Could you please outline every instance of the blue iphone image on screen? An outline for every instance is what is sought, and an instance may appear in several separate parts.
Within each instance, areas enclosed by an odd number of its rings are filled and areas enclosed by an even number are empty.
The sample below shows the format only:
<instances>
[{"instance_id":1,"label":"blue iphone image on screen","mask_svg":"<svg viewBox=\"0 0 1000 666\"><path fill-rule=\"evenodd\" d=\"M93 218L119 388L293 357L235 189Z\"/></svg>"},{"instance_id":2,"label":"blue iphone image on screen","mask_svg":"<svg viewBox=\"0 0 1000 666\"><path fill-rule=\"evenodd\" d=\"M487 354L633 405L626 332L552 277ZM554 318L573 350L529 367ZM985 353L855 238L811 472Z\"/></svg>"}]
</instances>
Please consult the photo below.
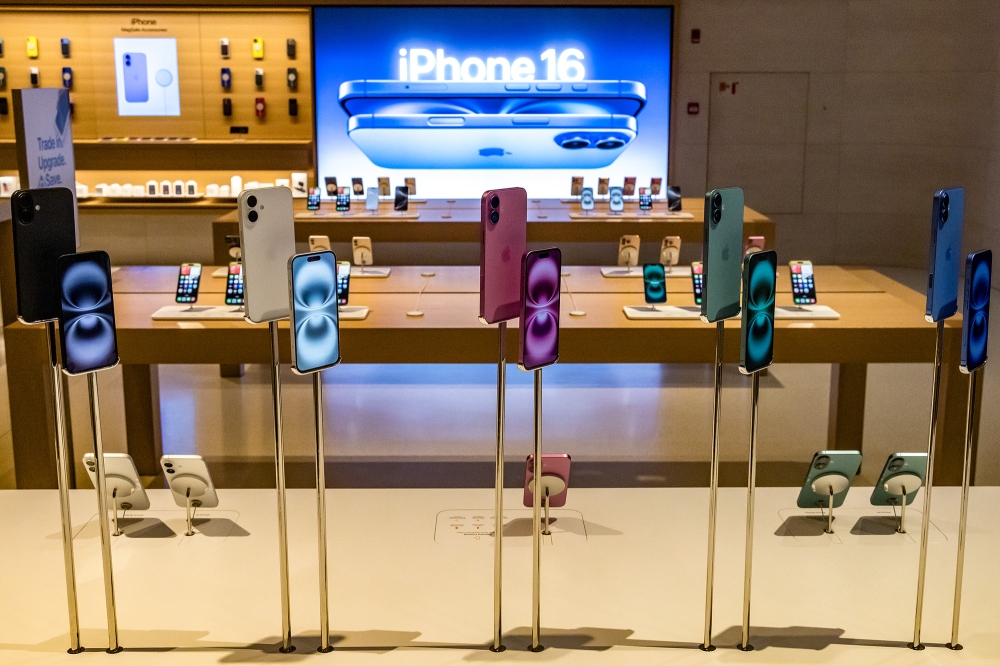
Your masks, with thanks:
<instances>
[{"instance_id":1,"label":"blue iphone image on screen","mask_svg":"<svg viewBox=\"0 0 1000 666\"><path fill-rule=\"evenodd\" d=\"M956 313L958 308L958 287L964 205L964 188L951 188L935 192L932 215L930 261L925 319L931 323L950 317Z\"/></svg>"},{"instance_id":2,"label":"blue iphone image on screen","mask_svg":"<svg viewBox=\"0 0 1000 666\"><path fill-rule=\"evenodd\" d=\"M64 255L57 260L57 272L59 277L60 295L59 333L66 374L77 375L114 367L119 361L117 346L110 260L108 254L102 251Z\"/></svg>"},{"instance_id":3,"label":"blue iphone image on screen","mask_svg":"<svg viewBox=\"0 0 1000 666\"><path fill-rule=\"evenodd\" d=\"M774 316L776 283L777 257L775 251L761 251L749 255L744 259L743 282L743 295L744 301L742 311L740 369L744 374L751 374L769 366L773 359Z\"/></svg>"},{"instance_id":4,"label":"blue iphone image on screen","mask_svg":"<svg viewBox=\"0 0 1000 666\"><path fill-rule=\"evenodd\" d=\"M124 88L126 101L130 103L143 103L149 101L149 94L146 53L133 53L123 54L124 76Z\"/></svg>"},{"instance_id":5,"label":"blue iphone image on screen","mask_svg":"<svg viewBox=\"0 0 1000 666\"><path fill-rule=\"evenodd\" d=\"M643 269L644 290L645 302L651 305L667 303L667 294L665 278L665 270L662 264L656 263L654 264L644 264Z\"/></svg>"},{"instance_id":6,"label":"blue iphone image on screen","mask_svg":"<svg viewBox=\"0 0 1000 666\"><path fill-rule=\"evenodd\" d=\"M963 317L962 353L960 367L961 372L970 373L982 367L987 362L989 311L991 288L992 250L984 250L970 254L967 259Z\"/></svg>"},{"instance_id":7,"label":"blue iphone image on screen","mask_svg":"<svg viewBox=\"0 0 1000 666\"><path fill-rule=\"evenodd\" d=\"M330 251L321 251L293 256L289 261L291 300L291 344L293 369L299 373L314 372L340 363L337 263L334 253Z\"/></svg>"}]
</instances>

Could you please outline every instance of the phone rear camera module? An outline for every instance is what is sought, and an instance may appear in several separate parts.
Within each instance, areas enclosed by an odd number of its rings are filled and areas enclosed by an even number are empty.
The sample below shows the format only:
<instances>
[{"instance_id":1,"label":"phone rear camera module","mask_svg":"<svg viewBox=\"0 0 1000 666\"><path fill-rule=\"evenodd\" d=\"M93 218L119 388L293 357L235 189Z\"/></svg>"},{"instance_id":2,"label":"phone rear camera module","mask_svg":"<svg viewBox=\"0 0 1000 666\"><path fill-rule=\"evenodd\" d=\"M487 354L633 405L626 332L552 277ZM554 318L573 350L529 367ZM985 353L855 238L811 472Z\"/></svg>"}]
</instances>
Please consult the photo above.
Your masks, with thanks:
<instances>
[{"instance_id":1,"label":"phone rear camera module","mask_svg":"<svg viewBox=\"0 0 1000 666\"><path fill-rule=\"evenodd\" d=\"M495 194L491 199L491 205L494 209L499 207L500 201L499 197Z\"/></svg>"},{"instance_id":2,"label":"phone rear camera module","mask_svg":"<svg viewBox=\"0 0 1000 666\"><path fill-rule=\"evenodd\" d=\"M248 197L247 201L248 207L252 208L256 207L258 202L255 196L252 195Z\"/></svg>"},{"instance_id":3,"label":"phone rear camera module","mask_svg":"<svg viewBox=\"0 0 1000 666\"><path fill-rule=\"evenodd\" d=\"M19 213L19 218L22 223L27 224L33 219L35 207L31 196L25 192L21 192L18 196L15 203Z\"/></svg>"},{"instance_id":4,"label":"phone rear camera module","mask_svg":"<svg viewBox=\"0 0 1000 666\"><path fill-rule=\"evenodd\" d=\"M824 469L828 466L830 462L830 458L827 456L820 456L815 463L814 468L820 470Z\"/></svg>"},{"instance_id":5,"label":"phone rear camera module","mask_svg":"<svg viewBox=\"0 0 1000 666\"><path fill-rule=\"evenodd\" d=\"M889 471L896 472L902 469L905 461L901 458L894 458L890 463L888 467Z\"/></svg>"},{"instance_id":6,"label":"phone rear camera module","mask_svg":"<svg viewBox=\"0 0 1000 666\"><path fill-rule=\"evenodd\" d=\"M611 150L620 148L626 144L624 140L617 138L611 137L598 141L595 145L596 148L603 150Z\"/></svg>"},{"instance_id":7,"label":"phone rear camera module","mask_svg":"<svg viewBox=\"0 0 1000 666\"><path fill-rule=\"evenodd\" d=\"M590 141L581 137L573 137L568 139L563 140L560 145L564 148L573 150L586 148L590 145Z\"/></svg>"},{"instance_id":8,"label":"phone rear camera module","mask_svg":"<svg viewBox=\"0 0 1000 666\"><path fill-rule=\"evenodd\" d=\"M939 216L941 225L947 222L949 214L950 204L950 197L946 192L941 198L940 203L940 212Z\"/></svg>"},{"instance_id":9,"label":"phone rear camera module","mask_svg":"<svg viewBox=\"0 0 1000 666\"><path fill-rule=\"evenodd\" d=\"M497 224L499 222L500 216L500 215L498 211L494 210L490 215L490 219L493 224Z\"/></svg>"},{"instance_id":10,"label":"phone rear camera module","mask_svg":"<svg viewBox=\"0 0 1000 666\"><path fill-rule=\"evenodd\" d=\"M248 215L248 218L251 223L255 223L258 219L258 213L255 211L251 210Z\"/></svg>"},{"instance_id":11,"label":"phone rear camera module","mask_svg":"<svg viewBox=\"0 0 1000 666\"><path fill-rule=\"evenodd\" d=\"M712 211L712 219L715 224L721 222L722 213L721 208L715 207Z\"/></svg>"}]
</instances>

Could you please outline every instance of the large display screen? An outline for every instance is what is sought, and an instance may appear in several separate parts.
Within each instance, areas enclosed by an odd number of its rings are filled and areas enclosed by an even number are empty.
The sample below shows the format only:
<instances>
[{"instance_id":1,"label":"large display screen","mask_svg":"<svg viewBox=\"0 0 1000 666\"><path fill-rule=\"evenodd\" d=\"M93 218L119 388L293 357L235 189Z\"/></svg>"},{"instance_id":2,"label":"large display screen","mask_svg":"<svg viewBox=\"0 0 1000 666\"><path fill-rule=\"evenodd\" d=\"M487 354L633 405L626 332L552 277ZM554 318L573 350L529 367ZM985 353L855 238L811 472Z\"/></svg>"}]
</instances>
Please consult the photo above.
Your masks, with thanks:
<instances>
[{"instance_id":1,"label":"large display screen","mask_svg":"<svg viewBox=\"0 0 1000 666\"><path fill-rule=\"evenodd\" d=\"M178 62L176 38L114 38L114 44L118 116L180 116L180 99L178 77Z\"/></svg>"},{"instance_id":2,"label":"large display screen","mask_svg":"<svg viewBox=\"0 0 1000 666\"><path fill-rule=\"evenodd\" d=\"M620 183L628 175L643 181L667 175L671 71L672 8L478 8L324 7L314 9L317 145L319 178L362 178L373 184L378 177L416 177L423 197L479 197L485 189L521 186L533 197L569 196L571 177L582 176L592 186L600 176Z\"/></svg>"}]
</instances>

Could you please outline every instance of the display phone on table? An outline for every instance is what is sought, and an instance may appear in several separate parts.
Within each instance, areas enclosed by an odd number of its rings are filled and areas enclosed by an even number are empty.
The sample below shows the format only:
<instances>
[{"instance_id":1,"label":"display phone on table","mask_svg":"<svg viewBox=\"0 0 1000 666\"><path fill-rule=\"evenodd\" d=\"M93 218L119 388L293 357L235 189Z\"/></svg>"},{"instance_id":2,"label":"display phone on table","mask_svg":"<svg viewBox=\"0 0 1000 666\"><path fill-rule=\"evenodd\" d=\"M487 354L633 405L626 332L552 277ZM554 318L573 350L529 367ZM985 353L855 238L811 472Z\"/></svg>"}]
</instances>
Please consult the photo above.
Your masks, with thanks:
<instances>
[{"instance_id":1,"label":"display phone on table","mask_svg":"<svg viewBox=\"0 0 1000 666\"><path fill-rule=\"evenodd\" d=\"M181 507L186 507L189 492L191 496L193 506L201 508L213 508L219 505L218 497L206 464L202 456L196 455L166 454L162 456L160 461L164 476L169 486L175 504Z\"/></svg>"},{"instance_id":2,"label":"display phone on table","mask_svg":"<svg viewBox=\"0 0 1000 666\"><path fill-rule=\"evenodd\" d=\"M957 297L964 208L964 188L953 188L939 191L935 194L932 215L930 258L925 319L929 322L936 322L956 314L958 307Z\"/></svg>"},{"instance_id":3,"label":"display phone on table","mask_svg":"<svg viewBox=\"0 0 1000 666\"><path fill-rule=\"evenodd\" d=\"M317 188L310 188L308 192L307 201L307 210L313 211L321 209L320 208L321 191Z\"/></svg>"},{"instance_id":4,"label":"display phone on table","mask_svg":"<svg viewBox=\"0 0 1000 666\"><path fill-rule=\"evenodd\" d=\"M487 191L481 197L480 272L480 297L479 320L485 324L493 324L515 318L519 315L521 296L520 258L526 253L527 205L527 196L524 188L507 188Z\"/></svg>"},{"instance_id":5,"label":"display phone on table","mask_svg":"<svg viewBox=\"0 0 1000 666\"><path fill-rule=\"evenodd\" d=\"M338 188L335 211L341 212L345 212L350 210L351 199L350 194L346 188Z\"/></svg>"},{"instance_id":6,"label":"display phone on table","mask_svg":"<svg viewBox=\"0 0 1000 666\"><path fill-rule=\"evenodd\" d=\"M594 198L593 189L589 187L585 187L581 189L580 202L581 210L588 211L593 210L595 206L595 202Z\"/></svg>"},{"instance_id":7,"label":"display phone on table","mask_svg":"<svg viewBox=\"0 0 1000 666\"><path fill-rule=\"evenodd\" d=\"M694 300L696 305L701 305L703 298L703 262L692 262L691 267L691 272Z\"/></svg>"},{"instance_id":8,"label":"display phone on table","mask_svg":"<svg viewBox=\"0 0 1000 666\"><path fill-rule=\"evenodd\" d=\"M129 454L119 453L103 453L104 467L108 493L114 495L114 509L123 511L134 510L146 510L150 508L150 502L143 486L133 459ZM93 486L97 488L97 479L96 458L93 453L88 453L82 458Z\"/></svg>"},{"instance_id":9,"label":"display phone on table","mask_svg":"<svg viewBox=\"0 0 1000 666\"><path fill-rule=\"evenodd\" d=\"M650 191L651 195L656 196L660 195L662 186L662 178L657 177L655 178L651 178L650 187Z\"/></svg>"},{"instance_id":10,"label":"display phone on table","mask_svg":"<svg viewBox=\"0 0 1000 666\"><path fill-rule=\"evenodd\" d=\"M68 188L47 188L15 191L11 197L14 266L17 300L17 318L27 324L56 320L60 314L60 288L57 267L59 257L76 252L75 209L73 194Z\"/></svg>"},{"instance_id":11,"label":"display phone on table","mask_svg":"<svg viewBox=\"0 0 1000 666\"><path fill-rule=\"evenodd\" d=\"M639 209L646 211L652 210L653 204L652 196L648 188L643 187L639 189Z\"/></svg>"},{"instance_id":12,"label":"display phone on table","mask_svg":"<svg viewBox=\"0 0 1000 666\"><path fill-rule=\"evenodd\" d=\"M774 316L776 293L776 280L777 254L773 250L752 253L744 258L743 281L744 300L742 309L740 371L745 374L751 374L771 365L773 358Z\"/></svg>"},{"instance_id":13,"label":"display phone on table","mask_svg":"<svg viewBox=\"0 0 1000 666\"><path fill-rule=\"evenodd\" d=\"M987 360L989 313L991 286L992 250L984 250L968 255L966 266L966 277L963 316L963 338L960 371L964 373L971 373L983 366Z\"/></svg>"},{"instance_id":14,"label":"display phone on table","mask_svg":"<svg viewBox=\"0 0 1000 666\"><path fill-rule=\"evenodd\" d=\"M609 210L612 212L622 212L624 209L624 198L623 191L621 187L616 186L609 189Z\"/></svg>"},{"instance_id":15,"label":"display phone on table","mask_svg":"<svg viewBox=\"0 0 1000 666\"><path fill-rule=\"evenodd\" d=\"M417 192L415 182L415 178L409 177L404 179L404 183L408 190L409 196L413 197L417 195Z\"/></svg>"},{"instance_id":16,"label":"display phone on table","mask_svg":"<svg viewBox=\"0 0 1000 666\"><path fill-rule=\"evenodd\" d=\"M225 299L226 305L244 305L244 290L242 270L242 266L240 262L230 262L228 269Z\"/></svg>"},{"instance_id":17,"label":"display phone on table","mask_svg":"<svg viewBox=\"0 0 1000 666\"><path fill-rule=\"evenodd\" d=\"M622 188L624 196L633 196L635 193L636 177L625 177L623 182L623 186Z\"/></svg>"},{"instance_id":18,"label":"display phone on table","mask_svg":"<svg viewBox=\"0 0 1000 666\"><path fill-rule=\"evenodd\" d=\"M861 451L829 450L815 453L805 480L798 495L797 506L801 508L826 508L830 506L828 493L824 494L818 493L813 490L816 481L827 475L835 475L845 477L848 485L839 492L834 493L833 507L837 508L843 505L851 484L859 471L862 460Z\"/></svg>"},{"instance_id":19,"label":"display phone on table","mask_svg":"<svg viewBox=\"0 0 1000 666\"><path fill-rule=\"evenodd\" d=\"M57 259L57 272L60 291L59 334L65 373L72 375L77 375L115 367L119 361L117 343L110 260L106 252L95 251L65 255Z\"/></svg>"},{"instance_id":20,"label":"display phone on table","mask_svg":"<svg viewBox=\"0 0 1000 666\"><path fill-rule=\"evenodd\" d=\"M667 302L667 295L664 265L657 263L652 264L645 264L643 267L644 290L645 302L650 305L662 304Z\"/></svg>"},{"instance_id":21,"label":"display phone on table","mask_svg":"<svg viewBox=\"0 0 1000 666\"><path fill-rule=\"evenodd\" d=\"M242 191L238 199L238 209L242 254L245 306L245 318L252 323L268 322L289 317L289 291L287 267L288 258L295 254L292 191L285 187L272 187Z\"/></svg>"},{"instance_id":22,"label":"display phone on table","mask_svg":"<svg viewBox=\"0 0 1000 666\"><path fill-rule=\"evenodd\" d=\"M374 187L368 187L366 195L365 208L369 211L377 211L379 207L379 189Z\"/></svg>"},{"instance_id":23,"label":"display phone on table","mask_svg":"<svg viewBox=\"0 0 1000 666\"><path fill-rule=\"evenodd\" d=\"M319 251L330 250L330 241L328 236L324 235L310 235L308 240L310 252L317 252Z\"/></svg>"},{"instance_id":24,"label":"display phone on table","mask_svg":"<svg viewBox=\"0 0 1000 666\"><path fill-rule=\"evenodd\" d=\"M352 186L354 195L360 197L365 194L362 178L352 178Z\"/></svg>"},{"instance_id":25,"label":"display phone on table","mask_svg":"<svg viewBox=\"0 0 1000 666\"><path fill-rule=\"evenodd\" d=\"M390 183L389 178L385 177L379 177L377 181L378 185L377 190L378 196L387 197L390 195Z\"/></svg>"},{"instance_id":26,"label":"display phone on table","mask_svg":"<svg viewBox=\"0 0 1000 666\"><path fill-rule=\"evenodd\" d=\"M349 294L351 270L351 264L347 261L339 261L337 264L337 283L338 305L347 305L349 300Z\"/></svg>"},{"instance_id":27,"label":"display phone on table","mask_svg":"<svg viewBox=\"0 0 1000 666\"><path fill-rule=\"evenodd\" d=\"M573 176L571 179L571 197L577 197L581 196L583 186L584 178L582 177Z\"/></svg>"},{"instance_id":28,"label":"display phone on table","mask_svg":"<svg viewBox=\"0 0 1000 666\"><path fill-rule=\"evenodd\" d=\"M185 263L180 266L175 299L177 303L196 303L198 296L202 266L198 263Z\"/></svg>"},{"instance_id":29,"label":"display phone on table","mask_svg":"<svg viewBox=\"0 0 1000 666\"><path fill-rule=\"evenodd\" d=\"M398 212L403 212L408 210L409 194L408 188L405 186L396 186L395 191L394 210Z\"/></svg>"},{"instance_id":30,"label":"display phone on table","mask_svg":"<svg viewBox=\"0 0 1000 666\"><path fill-rule=\"evenodd\" d=\"M741 188L729 188L708 191L705 200L704 241L704 295L702 301L701 317L707 324L734 317L740 313L740 299L742 268L741 261L742 253L744 194Z\"/></svg>"},{"instance_id":31,"label":"display phone on table","mask_svg":"<svg viewBox=\"0 0 1000 666\"><path fill-rule=\"evenodd\" d=\"M906 474L917 477L913 482L914 487L905 486L906 494L906 505L912 504L916 497L917 492L922 485L926 477L927 453L894 453L889 455L880 476L873 489L870 502L876 506L897 506L901 504L902 495L891 494L886 489L886 484L895 477Z\"/></svg>"},{"instance_id":32,"label":"display phone on table","mask_svg":"<svg viewBox=\"0 0 1000 666\"><path fill-rule=\"evenodd\" d=\"M518 367L526 372L557 363L558 357L561 268L561 251L555 248L526 252L522 258L522 291L520 303L519 350Z\"/></svg>"},{"instance_id":33,"label":"display phone on table","mask_svg":"<svg viewBox=\"0 0 1000 666\"><path fill-rule=\"evenodd\" d=\"M817 304L817 299L814 280L813 264L809 261L793 261L789 263L793 301L797 305Z\"/></svg>"},{"instance_id":34,"label":"display phone on table","mask_svg":"<svg viewBox=\"0 0 1000 666\"><path fill-rule=\"evenodd\" d=\"M678 186L671 186L667 185L666 196L668 204L668 210L672 212L682 211L682 205L681 188Z\"/></svg>"},{"instance_id":35,"label":"display phone on table","mask_svg":"<svg viewBox=\"0 0 1000 666\"><path fill-rule=\"evenodd\" d=\"M571 457L567 454L542 454L541 465L542 478L555 476L558 480L555 485L555 490L561 488L560 492L549 495L549 508L558 508L566 505L571 466ZM523 501L523 505L527 507L533 507L534 471L534 454L527 456Z\"/></svg>"},{"instance_id":36,"label":"display phone on table","mask_svg":"<svg viewBox=\"0 0 1000 666\"><path fill-rule=\"evenodd\" d=\"M329 368L340 362L337 260L332 251L322 251L292 256L288 262L291 310L290 324L292 331L291 340L292 371L302 374Z\"/></svg>"}]
</instances>

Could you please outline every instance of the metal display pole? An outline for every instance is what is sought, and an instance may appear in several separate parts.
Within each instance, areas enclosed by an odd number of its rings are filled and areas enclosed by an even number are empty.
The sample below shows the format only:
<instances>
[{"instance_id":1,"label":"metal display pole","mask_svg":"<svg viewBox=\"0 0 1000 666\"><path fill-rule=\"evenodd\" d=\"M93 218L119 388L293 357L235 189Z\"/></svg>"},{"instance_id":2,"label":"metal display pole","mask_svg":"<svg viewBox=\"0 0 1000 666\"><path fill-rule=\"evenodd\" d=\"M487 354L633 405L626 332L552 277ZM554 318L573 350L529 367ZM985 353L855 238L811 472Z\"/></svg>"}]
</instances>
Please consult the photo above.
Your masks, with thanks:
<instances>
[{"instance_id":1,"label":"metal display pole","mask_svg":"<svg viewBox=\"0 0 1000 666\"><path fill-rule=\"evenodd\" d=\"M724 332L724 319L717 322L717 341L715 371L715 390L713 440L710 471L708 541L707 555L706 596L703 643L699 647L704 651L712 651L716 648L711 643L713 600L715 546L720 437L721 399Z\"/></svg>"},{"instance_id":2,"label":"metal display pole","mask_svg":"<svg viewBox=\"0 0 1000 666\"><path fill-rule=\"evenodd\" d=\"M295 648L291 641L289 583L285 484L284 451L282 432L280 370L280 358L278 340L278 321L268 322L271 344L271 376L275 441L276 483L277 494L280 582L282 614L282 645L279 651L283 653L293 652Z\"/></svg>"},{"instance_id":3,"label":"metal display pole","mask_svg":"<svg viewBox=\"0 0 1000 666\"><path fill-rule=\"evenodd\" d=\"M325 462L322 371L318 371L313 374L313 386L316 439L316 475L317 497L318 536L319 586L321 637L321 644L317 651L327 653L334 649L330 644L328 591L327 532Z\"/></svg>"},{"instance_id":4,"label":"metal display pole","mask_svg":"<svg viewBox=\"0 0 1000 666\"><path fill-rule=\"evenodd\" d=\"M927 461L926 479L924 483L924 497L917 588L913 641L908 646L915 650L923 650L925 646L920 641L923 607L930 514L937 424L944 334L944 319L937 321L936 349L935 354L931 412ZM905 495L903 501L905 506Z\"/></svg>"},{"instance_id":5,"label":"metal display pole","mask_svg":"<svg viewBox=\"0 0 1000 666\"><path fill-rule=\"evenodd\" d=\"M534 444L533 467L533 569L532 592L532 637L531 652L541 652L544 648L540 643L540 573L541 551L541 495L544 485L542 481L542 368L534 370Z\"/></svg>"},{"instance_id":6,"label":"metal display pole","mask_svg":"<svg viewBox=\"0 0 1000 666\"><path fill-rule=\"evenodd\" d=\"M494 559L494 613L493 644L489 649L494 652L501 652L505 650L502 639L502 549L503 512L504 462L504 430L505 408L506 362L506 321L501 321L498 326L499 341L497 397L495 484Z\"/></svg>"},{"instance_id":7,"label":"metal display pole","mask_svg":"<svg viewBox=\"0 0 1000 666\"><path fill-rule=\"evenodd\" d=\"M103 454L103 445L99 403L97 372L89 372L87 376L90 399L91 422L93 431L97 478L98 512L102 553L109 646L107 650L108 654L120 653L122 649L118 640L111 546L111 537L108 523L106 478Z\"/></svg>"},{"instance_id":8,"label":"metal display pole","mask_svg":"<svg viewBox=\"0 0 1000 666\"><path fill-rule=\"evenodd\" d=\"M958 641L959 625L964 568L965 550L967 531L967 517L969 493L971 480L971 467L976 397L976 385L978 369L969 374L969 397L967 413L966 445L964 454L962 495L961 502L956 571L951 639L947 646L951 650L960 650L964 648Z\"/></svg>"},{"instance_id":9,"label":"metal display pole","mask_svg":"<svg viewBox=\"0 0 1000 666\"><path fill-rule=\"evenodd\" d=\"M70 479L70 458L68 450L61 367L56 350L56 330L54 321L50 321L45 324L50 360L56 439L55 444L58 488L59 494L67 602L69 620L70 646L67 651L71 654L77 654L83 651L80 640L80 635L73 544L72 523L69 499Z\"/></svg>"},{"instance_id":10,"label":"metal display pole","mask_svg":"<svg viewBox=\"0 0 1000 666\"><path fill-rule=\"evenodd\" d=\"M755 648L749 643L751 595L753 540L757 455L758 407L759 397L759 371L753 373L751 384L751 421L748 492L747 500L746 535L742 633L741 642L737 649L744 651L751 651ZM831 516L832 512L832 493L831 495Z\"/></svg>"}]
</instances>

